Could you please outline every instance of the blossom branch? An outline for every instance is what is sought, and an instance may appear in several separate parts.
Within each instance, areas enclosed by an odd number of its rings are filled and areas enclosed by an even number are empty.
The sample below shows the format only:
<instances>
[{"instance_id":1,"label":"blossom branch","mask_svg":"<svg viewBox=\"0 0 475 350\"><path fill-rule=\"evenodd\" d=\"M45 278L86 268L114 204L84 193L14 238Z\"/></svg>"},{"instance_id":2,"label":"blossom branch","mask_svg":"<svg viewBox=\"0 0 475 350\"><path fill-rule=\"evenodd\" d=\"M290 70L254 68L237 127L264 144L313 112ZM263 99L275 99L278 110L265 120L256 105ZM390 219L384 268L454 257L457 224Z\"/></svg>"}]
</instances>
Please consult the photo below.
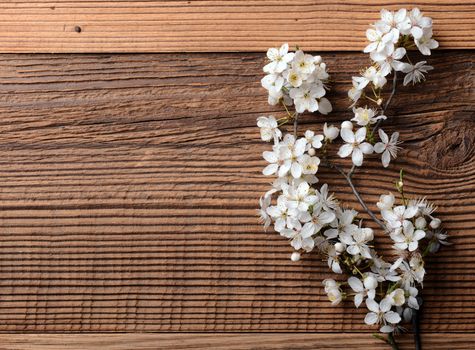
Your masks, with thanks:
<instances>
[{"instance_id":1,"label":"blossom branch","mask_svg":"<svg viewBox=\"0 0 475 350\"><path fill-rule=\"evenodd\" d=\"M432 216L435 207L424 199L408 198L404 197L402 171L396 186L402 198L398 205L393 194L382 194L377 206L382 214L379 218L369 209L355 185L353 177L367 154L380 153L382 165L387 168L391 160L397 157L399 132L394 132L390 137L379 127L396 93L398 72L406 73L403 85L419 83L430 68L424 60L415 64L400 61L414 45L423 55L430 55L430 51L438 45L432 37L432 21L416 8L411 11L402 8L397 12L381 10L381 19L366 32L370 44L363 50L371 55L371 66L352 79L353 87L347 94L356 106L359 99L376 104L378 108L353 107L354 118L343 122L340 128L324 123L322 135L307 129L302 137L298 137L298 116L306 111L327 114L333 109L325 96L329 75L321 57L307 54L297 48L296 52L290 52L287 44L266 51L270 62L263 68L267 74L260 82L269 91L268 102L272 105L282 103L288 116L276 120L274 116L257 118L262 140L274 142L272 150L263 152L264 159L269 163L263 170L264 175L277 175L272 188L261 197L259 212L265 228L273 224L275 231L287 239L294 250L290 259L297 262L303 253L317 249L326 257L329 268L337 274L349 274L347 282L339 282L329 279L322 281L329 299L334 306L349 296L353 297L356 308L365 303L368 311L363 321L369 325L380 325L379 331L389 336L377 338L385 341L394 350L399 350L394 336L401 329L400 322L413 322L416 350L421 350L417 310L422 306L418 289L422 284L425 273L423 257L429 252L434 253L443 245L448 245L447 234L439 229L441 221ZM372 244L374 233L372 229L363 225L356 210L342 208L326 184L316 187L318 167L322 161L343 176L362 208L378 226L388 234L400 256L394 263L386 262L377 252ZM344 141L337 153L342 158L351 157L352 167L347 169L327 158L327 145L339 137ZM393 73L391 90L385 102L380 96L391 73ZM278 127L293 122L293 130L284 135ZM354 292L346 293L346 285ZM290 112L287 106L293 106L295 111Z\"/></svg>"},{"instance_id":2,"label":"blossom branch","mask_svg":"<svg viewBox=\"0 0 475 350\"><path fill-rule=\"evenodd\" d=\"M377 218L375 214L371 211L362 198L355 186L352 180L352 175L354 171L355 167L353 166L351 170L350 170L348 174L340 167L336 165L329 165L338 171L342 175L349 185L358 201L363 208L372 219L376 223L385 231L386 231L386 227L383 222Z\"/></svg>"}]
</instances>

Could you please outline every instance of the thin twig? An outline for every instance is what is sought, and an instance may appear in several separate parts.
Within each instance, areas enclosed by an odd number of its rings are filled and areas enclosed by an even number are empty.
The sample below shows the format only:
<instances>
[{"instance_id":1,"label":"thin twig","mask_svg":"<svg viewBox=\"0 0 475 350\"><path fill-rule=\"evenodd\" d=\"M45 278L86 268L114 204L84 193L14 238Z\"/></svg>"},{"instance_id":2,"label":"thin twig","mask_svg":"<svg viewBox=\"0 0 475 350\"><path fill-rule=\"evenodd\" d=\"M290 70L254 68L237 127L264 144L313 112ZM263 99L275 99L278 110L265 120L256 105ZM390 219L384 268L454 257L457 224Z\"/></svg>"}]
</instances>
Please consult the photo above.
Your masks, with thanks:
<instances>
[{"instance_id":1,"label":"thin twig","mask_svg":"<svg viewBox=\"0 0 475 350\"><path fill-rule=\"evenodd\" d=\"M422 350L422 346L420 334L420 327L419 314L420 310L413 310L412 324L415 347L416 350ZM420 308L422 307L421 305Z\"/></svg>"},{"instance_id":2,"label":"thin twig","mask_svg":"<svg viewBox=\"0 0 475 350\"><path fill-rule=\"evenodd\" d=\"M336 165L329 163L331 167L335 169L340 172L340 173L345 179L349 185L353 192L355 196L363 208L378 225L385 231L386 231L386 227L383 222L377 218L375 214L370 210L364 201L354 185L350 174L355 169L350 170L349 174L346 174L344 170L340 167Z\"/></svg>"},{"instance_id":3,"label":"thin twig","mask_svg":"<svg viewBox=\"0 0 475 350\"><path fill-rule=\"evenodd\" d=\"M393 81L392 88L391 92L382 110L381 114L384 115L385 115L386 112L396 91L397 81L397 74L395 70L393 76ZM372 134L375 134L374 133L380 125L383 119L379 119L375 125L372 131Z\"/></svg>"},{"instance_id":4,"label":"thin twig","mask_svg":"<svg viewBox=\"0 0 475 350\"><path fill-rule=\"evenodd\" d=\"M389 333L388 336L388 341L389 345L391 345L392 350L399 350L399 348L394 338L393 333Z\"/></svg>"},{"instance_id":5,"label":"thin twig","mask_svg":"<svg viewBox=\"0 0 475 350\"><path fill-rule=\"evenodd\" d=\"M297 132L298 120L298 116L300 116L296 113L295 112L294 119L294 137L296 140L297 136Z\"/></svg>"}]
</instances>

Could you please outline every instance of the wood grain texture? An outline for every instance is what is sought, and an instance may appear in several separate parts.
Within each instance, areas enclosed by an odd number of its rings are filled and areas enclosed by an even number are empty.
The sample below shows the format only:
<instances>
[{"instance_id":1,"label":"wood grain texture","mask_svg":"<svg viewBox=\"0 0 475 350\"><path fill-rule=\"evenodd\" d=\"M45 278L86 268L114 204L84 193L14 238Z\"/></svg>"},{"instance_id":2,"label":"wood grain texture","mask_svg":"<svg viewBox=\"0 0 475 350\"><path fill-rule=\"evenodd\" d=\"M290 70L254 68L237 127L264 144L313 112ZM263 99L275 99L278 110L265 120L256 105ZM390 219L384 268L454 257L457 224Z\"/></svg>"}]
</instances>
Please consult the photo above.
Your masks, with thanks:
<instances>
[{"instance_id":1,"label":"wood grain texture","mask_svg":"<svg viewBox=\"0 0 475 350\"><path fill-rule=\"evenodd\" d=\"M399 0L387 1L376 0L326 1L297 0L195 1L111 1L80 0L74 1L61 0L57 1L37 0L33 1L0 1L0 52L45 52L77 53L92 52L196 52L262 51L284 42L315 50L362 50L365 45L365 32L369 24L379 18L379 12L382 8L395 9L418 6L428 15L434 18L434 34L444 48L475 48L475 3L471 0L450 1L446 0L425 0L414 3Z\"/></svg>"},{"instance_id":2,"label":"wood grain texture","mask_svg":"<svg viewBox=\"0 0 475 350\"><path fill-rule=\"evenodd\" d=\"M374 350L379 350L387 348L380 340L376 340L368 333L349 333L337 334L333 333L305 334L262 333L258 334L241 333L237 334L188 334L184 333L166 334L92 334L86 335L68 334L48 335L44 334L16 335L0 335L0 350L95 350L99 349L108 350L159 350L163 349L184 350L192 349L197 350L287 350L293 349L304 350L321 350L354 349L357 343L357 349ZM441 333L423 335L424 347L434 350L471 350L475 336L471 334L457 334ZM411 339L407 337L400 342L400 350L413 349Z\"/></svg>"},{"instance_id":3,"label":"wood grain texture","mask_svg":"<svg viewBox=\"0 0 475 350\"><path fill-rule=\"evenodd\" d=\"M0 180L0 332L117 332L182 331L186 332L235 331L313 332L372 331L363 323L364 313L349 303L331 308L323 293L320 281L332 275L318 256L307 256L298 264L289 262L289 244L275 233L264 233L256 218L257 198L267 189L269 180L260 173L265 163L260 153L269 147L260 141L255 117L279 110L268 105L260 82L263 54L141 54L129 55L0 55ZM380 194L390 190L401 166L407 171L407 194L427 197L439 206L439 214L456 243L428 261L428 277L423 290L425 302L422 324L423 332L475 332L474 280L475 254L475 160L473 51L436 52L429 60L435 68L422 87L401 89L387 115L394 117L384 127L389 132L399 130L405 143L401 157L386 170L375 157L355 177L356 184L373 208ZM349 118L346 95L352 75L366 63L366 54L324 54L334 81L329 97L335 104L335 111L327 118L317 115L305 115L300 126L321 130L324 118L335 123ZM346 184L332 172L322 169L321 182L327 182L343 203L359 208ZM391 254L388 238L378 233L378 247L386 256Z\"/></svg>"}]
</instances>

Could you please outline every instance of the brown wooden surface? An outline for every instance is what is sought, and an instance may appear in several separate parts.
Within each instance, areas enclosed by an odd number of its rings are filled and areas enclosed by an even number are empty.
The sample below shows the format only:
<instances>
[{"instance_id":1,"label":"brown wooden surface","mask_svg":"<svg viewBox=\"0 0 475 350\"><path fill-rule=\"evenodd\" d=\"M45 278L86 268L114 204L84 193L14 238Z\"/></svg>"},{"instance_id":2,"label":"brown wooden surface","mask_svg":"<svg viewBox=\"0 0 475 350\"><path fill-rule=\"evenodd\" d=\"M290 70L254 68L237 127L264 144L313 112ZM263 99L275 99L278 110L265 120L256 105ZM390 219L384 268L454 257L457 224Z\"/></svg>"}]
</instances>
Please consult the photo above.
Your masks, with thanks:
<instances>
[{"instance_id":1,"label":"brown wooden surface","mask_svg":"<svg viewBox=\"0 0 475 350\"><path fill-rule=\"evenodd\" d=\"M381 341L373 338L370 334L352 333L341 334L331 333L307 334L283 333L275 334L263 333L255 334L188 334L184 333L166 334L132 334L91 334L86 336L82 334L62 334L0 335L0 350L98 350L155 350L159 349L188 350L284 350L296 349L301 350L323 350L352 349L379 350L388 348ZM424 348L435 350L473 350L474 334L458 334L440 333L423 335ZM406 337L400 341L400 350L413 349L413 345L410 337Z\"/></svg>"},{"instance_id":2,"label":"brown wooden surface","mask_svg":"<svg viewBox=\"0 0 475 350\"><path fill-rule=\"evenodd\" d=\"M475 48L475 4L473 0L424 0L419 2L370 0L332 1L295 0L197 1L102 1L98 0L56 1L37 0L33 1L0 1L0 52L73 52L77 53L92 52L183 52L262 51L281 42L289 42L292 46L297 44L307 49L324 50L362 50L365 45L365 29L379 17L380 8L395 9L418 6L428 15L434 18L434 33L443 48Z\"/></svg>"},{"instance_id":3,"label":"brown wooden surface","mask_svg":"<svg viewBox=\"0 0 475 350\"><path fill-rule=\"evenodd\" d=\"M300 263L290 263L288 242L273 232L264 233L256 218L257 199L267 188L270 180L259 173L265 164L260 153L270 146L260 141L255 117L279 110L268 105L260 81L263 54L200 54L160 55L0 55L0 233L0 332L109 332L178 331L182 332L237 331L319 332L372 331L363 322L364 310L356 311L350 301L341 307L331 307L323 293L320 280L333 276L318 256L305 257ZM435 69L422 87L401 89L387 114L395 117L384 126L387 131L400 130L405 150L396 163L383 170L378 159L367 162L354 179L364 198L373 205L381 193L393 189L391 184L403 166L407 173L407 190L410 195L426 196L439 206L439 213L455 244L429 260L422 324L423 332L475 332L474 280L475 254L475 144L473 51L436 52L429 60ZM324 118L336 123L349 117L345 95L352 75L367 62L364 54L323 54L335 80L329 97L335 104L335 111L326 118L318 115L305 115L301 128L321 129ZM321 177L342 201L359 208L344 181L325 170ZM378 233L378 248L387 255L391 252L388 240Z\"/></svg>"}]
</instances>

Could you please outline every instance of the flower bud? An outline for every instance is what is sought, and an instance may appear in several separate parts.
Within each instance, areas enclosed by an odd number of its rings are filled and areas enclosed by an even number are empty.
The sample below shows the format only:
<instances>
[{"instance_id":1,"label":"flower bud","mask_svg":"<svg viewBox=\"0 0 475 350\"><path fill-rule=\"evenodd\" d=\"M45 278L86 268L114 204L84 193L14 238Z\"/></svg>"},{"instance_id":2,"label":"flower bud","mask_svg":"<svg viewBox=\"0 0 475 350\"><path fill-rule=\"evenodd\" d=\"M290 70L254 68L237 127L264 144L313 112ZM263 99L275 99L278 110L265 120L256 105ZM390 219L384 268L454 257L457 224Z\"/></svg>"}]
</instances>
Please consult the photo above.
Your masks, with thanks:
<instances>
[{"instance_id":1,"label":"flower bud","mask_svg":"<svg viewBox=\"0 0 475 350\"><path fill-rule=\"evenodd\" d=\"M332 125L328 126L327 123L325 123L323 129L324 136L331 141L332 141L338 137L339 133L339 129L336 127Z\"/></svg>"},{"instance_id":2,"label":"flower bud","mask_svg":"<svg viewBox=\"0 0 475 350\"><path fill-rule=\"evenodd\" d=\"M362 231L364 234L365 239L366 241L370 241L374 239L374 233L372 229L370 228L363 228Z\"/></svg>"},{"instance_id":3,"label":"flower bud","mask_svg":"<svg viewBox=\"0 0 475 350\"><path fill-rule=\"evenodd\" d=\"M314 148L310 148L308 151L308 154L311 156L315 156L316 152Z\"/></svg>"},{"instance_id":4,"label":"flower bud","mask_svg":"<svg viewBox=\"0 0 475 350\"><path fill-rule=\"evenodd\" d=\"M299 252L293 252L291 255L291 261L296 262L300 260L301 256Z\"/></svg>"},{"instance_id":5,"label":"flower bud","mask_svg":"<svg viewBox=\"0 0 475 350\"><path fill-rule=\"evenodd\" d=\"M400 181L397 183L398 187L398 188L402 188L404 184L403 185L403 181Z\"/></svg>"},{"instance_id":6,"label":"flower bud","mask_svg":"<svg viewBox=\"0 0 475 350\"><path fill-rule=\"evenodd\" d=\"M353 129L353 124L349 121L345 121L341 124L341 128L347 128L351 130Z\"/></svg>"},{"instance_id":7,"label":"flower bud","mask_svg":"<svg viewBox=\"0 0 475 350\"><path fill-rule=\"evenodd\" d=\"M430 226L432 229L436 229L439 228L441 224L441 220L437 218L435 218L430 222Z\"/></svg>"},{"instance_id":8,"label":"flower bud","mask_svg":"<svg viewBox=\"0 0 475 350\"><path fill-rule=\"evenodd\" d=\"M323 61L322 60L321 56L317 55L318 56L314 56L314 62L315 64L319 64Z\"/></svg>"},{"instance_id":9,"label":"flower bud","mask_svg":"<svg viewBox=\"0 0 475 350\"><path fill-rule=\"evenodd\" d=\"M421 229L421 230L425 228L427 224L427 221L422 217L418 217L415 222L415 225L416 229Z\"/></svg>"},{"instance_id":10,"label":"flower bud","mask_svg":"<svg viewBox=\"0 0 475 350\"><path fill-rule=\"evenodd\" d=\"M337 242L334 246L335 250L337 253L341 253L345 251L345 246L341 242Z\"/></svg>"},{"instance_id":11,"label":"flower bud","mask_svg":"<svg viewBox=\"0 0 475 350\"><path fill-rule=\"evenodd\" d=\"M368 289L376 289L378 285L378 283L375 277L371 276L367 276L364 280L363 283L365 288Z\"/></svg>"}]
</instances>

